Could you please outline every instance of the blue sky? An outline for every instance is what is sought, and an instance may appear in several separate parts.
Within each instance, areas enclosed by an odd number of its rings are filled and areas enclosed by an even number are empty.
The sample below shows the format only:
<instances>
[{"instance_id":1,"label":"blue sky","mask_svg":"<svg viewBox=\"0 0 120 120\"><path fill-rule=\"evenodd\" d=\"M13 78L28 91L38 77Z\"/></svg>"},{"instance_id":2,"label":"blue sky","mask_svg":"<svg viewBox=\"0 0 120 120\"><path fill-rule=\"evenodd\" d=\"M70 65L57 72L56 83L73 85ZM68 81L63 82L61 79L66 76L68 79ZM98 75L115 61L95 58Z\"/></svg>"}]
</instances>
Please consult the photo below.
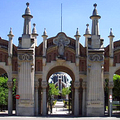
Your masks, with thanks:
<instances>
[{"instance_id":1,"label":"blue sky","mask_svg":"<svg viewBox=\"0 0 120 120\"><path fill-rule=\"evenodd\" d=\"M62 2L63 10L63 32L65 32L67 36L74 38L75 32L76 34L76 29L79 28L79 32L81 36L80 41L80 42L84 47L85 39L83 35L85 32L87 22L90 25L89 28L91 32L91 28L92 22L90 18L89 18L92 14L94 8L92 4L97 3L97 7L98 13L101 17L99 21L99 27L101 38L104 38L104 46L108 46L109 42L108 36L110 31L110 28L113 28L113 33L115 36L114 41L119 40L120 38L120 0L0 0L0 37L7 40L8 39L7 35L9 32L11 26L15 37L13 39L13 43L18 46L18 37L21 37L23 32L23 25L24 21L22 17L25 11L26 7L26 2L27 2L31 3L29 7L33 16L33 18L30 24L36 23L36 28L39 35L37 41L38 45L42 42L42 38L41 36L45 27L48 35L48 38L55 36L61 31L61 4Z\"/></svg>"}]
</instances>

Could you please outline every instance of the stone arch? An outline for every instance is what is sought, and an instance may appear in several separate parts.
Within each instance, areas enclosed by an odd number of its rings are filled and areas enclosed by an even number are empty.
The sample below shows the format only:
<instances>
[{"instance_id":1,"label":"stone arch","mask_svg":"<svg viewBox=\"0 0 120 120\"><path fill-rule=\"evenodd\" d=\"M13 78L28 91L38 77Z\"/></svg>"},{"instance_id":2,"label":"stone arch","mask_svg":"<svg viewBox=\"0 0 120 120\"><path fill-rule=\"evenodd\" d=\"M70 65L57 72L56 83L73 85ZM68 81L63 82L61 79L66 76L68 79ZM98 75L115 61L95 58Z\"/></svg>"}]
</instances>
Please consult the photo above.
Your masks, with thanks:
<instances>
[{"instance_id":1,"label":"stone arch","mask_svg":"<svg viewBox=\"0 0 120 120\"><path fill-rule=\"evenodd\" d=\"M7 67L5 62L0 62L0 68L2 68L7 74L9 79L13 76L9 75L13 72L12 71L11 72L8 65Z\"/></svg>"},{"instance_id":2,"label":"stone arch","mask_svg":"<svg viewBox=\"0 0 120 120\"><path fill-rule=\"evenodd\" d=\"M70 74L70 76L74 82L75 78L75 76L72 70L67 67L63 66L56 66L54 67L48 71L46 78L48 82L49 77L53 74L53 73L62 71L63 72L67 73L69 76Z\"/></svg>"}]
</instances>

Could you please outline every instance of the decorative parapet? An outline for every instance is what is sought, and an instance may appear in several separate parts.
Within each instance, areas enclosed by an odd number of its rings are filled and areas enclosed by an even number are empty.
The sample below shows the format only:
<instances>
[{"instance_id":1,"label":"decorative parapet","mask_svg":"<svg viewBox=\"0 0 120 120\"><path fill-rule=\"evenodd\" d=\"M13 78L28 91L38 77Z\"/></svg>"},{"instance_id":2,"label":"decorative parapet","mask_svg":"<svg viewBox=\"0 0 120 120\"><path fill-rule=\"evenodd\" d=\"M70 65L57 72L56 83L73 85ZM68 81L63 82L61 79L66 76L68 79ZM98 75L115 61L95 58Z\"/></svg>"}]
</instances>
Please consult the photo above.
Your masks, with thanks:
<instances>
[{"instance_id":1,"label":"decorative parapet","mask_svg":"<svg viewBox=\"0 0 120 120\"><path fill-rule=\"evenodd\" d=\"M74 84L74 88L78 89L80 86L80 82L79 81L75 81Z\"/></svg>"},{"instance_id":2,"label":"decorative parapet","mask_svg":"<svg viewBox=\"0 0 120 120\"><path fill-rule=\"evenodd\" d=\"M86 81L83 81L82 84L82 88L85 89L87 88L87 84Z\"/></svg>"},{"instance_id":3,"label":"decorative parapet","mask_svg":"<svg viewBox=\"0 0 120 120\"><path fill-rule=\"evenodd\" d=\"M43 88L47 88L47 85L48 87L47 81L42 81L41 87Z\"/></svg>"},{"instance_id":4,"label":"decorative parapet","mask_svg":"<svg viewBox=\"0 0 120 120\"><path fill-rule=\"evenodd\" d=\"M8 88L12 88L13 86L13 82L12 81L8 81L7 84Z\"/></svg>"},{"instance_id":5,"label":"decorative parapet","mask_svg":"<svg viewBox=\"0 0 120 120\"><path fill-rule=\"evenodd\" d=\"M37 90L39 87L39 81L35 81L34 85Z\"/></svg>"},{"instance_id":6,"label":"decorative parapet","mask_svg":"<svg viewBox=\"0 0 120 120\"><path fill-rule=\"evenodd\" d=\"M114 82L113 81L109 81L108 85L109 89L112 89L114 86Z\"/></svg>"}]
</instances>

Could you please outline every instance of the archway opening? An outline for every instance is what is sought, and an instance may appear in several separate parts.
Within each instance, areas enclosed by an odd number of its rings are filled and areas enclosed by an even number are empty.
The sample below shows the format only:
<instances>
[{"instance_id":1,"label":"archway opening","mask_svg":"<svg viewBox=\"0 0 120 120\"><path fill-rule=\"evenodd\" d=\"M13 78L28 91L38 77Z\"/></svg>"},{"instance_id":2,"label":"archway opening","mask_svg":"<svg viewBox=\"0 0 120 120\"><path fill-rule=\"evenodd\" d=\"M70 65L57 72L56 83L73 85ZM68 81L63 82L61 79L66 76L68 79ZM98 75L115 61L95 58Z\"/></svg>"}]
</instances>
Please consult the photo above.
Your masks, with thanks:
<instances>
[{"instance_id":1,"label":"archway opening","mask_svg":"<svg viewBox=\"0 0 120 120\"><path fill-rule=\"evenodd\" d=\"M7 84L8 80L8 75L6 71L2 68L0 68L0 115L8 115L8 100L9 102L8 97L9 89ZM16 93L16 86L15 85L16 79L13 79L12 95L12 97L13 102L11 103L12 105L13 111L12 109L12 114L15 114L16 108L16 101L15 97Z\"/></svg>"},{"instance_id":2,"label":"archway opening","mask_svg":"<svg viewBox=\"0 0 120 120\"><path fill-rule=\"evenodd\" d=\"M112 91L112 99L113 97L112 106L112 114L118 116L116 115L120 115L120 69L119 69L114 73L113 77L113 81L114 85Z\"/></svg>"},{"instance_id":3,"label":"archway opening","mask_svg":"<svg viewBox=\"0 0 120 120\"><path fill-rule=\"evenodd\" d=\"M120 69L119 69L115 71L112 77L112 80L114 81L109 81L109 79L105 79L105 93L104 91L105 95L105 115L109 115L110 117L110 114L115 116L120 115ZM110 95L112 95L112 101L110 101ZM113 83L113 84L110 83L114 82ZM110 112L111 110L111 114ZM109 85L110 84L112 85Z\"/></svg>"},{"instance_id":4,"label":"archway opening","mask_svg":"<svg viewBox=\"0 0 120 120\"><path fill-rule=\"evenodd\" d=\"M73 114L74 106L74 89L73 85L75 77L74 76L73 72L69 69L65 67L60 67L60 66L56 68L54 68L48 72L47 78L48 82L47 95L47 110L49 115L69 115Z\"/></svg>"}]
</instances>

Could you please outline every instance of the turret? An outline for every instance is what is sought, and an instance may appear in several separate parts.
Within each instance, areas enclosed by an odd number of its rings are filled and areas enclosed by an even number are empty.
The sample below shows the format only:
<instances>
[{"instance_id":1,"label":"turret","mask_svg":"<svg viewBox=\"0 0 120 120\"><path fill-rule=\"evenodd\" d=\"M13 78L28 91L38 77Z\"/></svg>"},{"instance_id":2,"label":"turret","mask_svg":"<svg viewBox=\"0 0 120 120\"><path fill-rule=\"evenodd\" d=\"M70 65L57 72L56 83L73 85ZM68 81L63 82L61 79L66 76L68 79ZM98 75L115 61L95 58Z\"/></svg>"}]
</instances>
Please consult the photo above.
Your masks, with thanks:
<instances>
[{"instance_id":1,"label":"turret","mask_svg":"<svg viewBox=\"0 0 120 120\"><path fill-rule=\"evenodd\" d=\"M12 40L13 42L13 38L14 36L12 32L12 28L10 28L10 31L8 35L7 36L9 37L8 48L8 56L11 57L12 57L12 52L13 46L12 42L13 44Z\"/></svg>"},{"instance_id":2,"label":"turret","mask_svg":"<svg viewBox=\"0 0 120 120\"><path fill-rule=\"evenodd\" d=\"M76 38L76 56L79 56L80 55L79 50L79 39L81 36L80 37L78 29L77 27L76 35L73 36Z\"/></svg>"},{"instance_id":3,"label":"turret","mask_svg":"<svg viewBox=\"0 0 120 120\"><path fill-rule=\"evenodd\" d=\"M38 35L35 27L36 25L34 22L32 32L32 37L34 37L35 46L37 46L37 37Z\"/></svg>"},{"instance_id":4,"label":"turret","mask_svg":"<svg viewBox=\"0 0 120 120\"><path fill-rule=\"evenodd\" d=\"M24 23L23 34L31 34L31 20L33 17L30 12L29 5L28 1L27 4L26 2L27 7L25 11L25 14L21 16L24 18Z\"/></svg>"},{"instance_id":5,"label":"turret","mask_svg":"<svg viewBox=\"0 0 120 120\"><path fill-rule=\"evenodd\" d=\"M93 15L89 17L91 18L89 19L92 19L92 30L91 34L94 35L99 35L99 24L98 20L102 17L98 15L96 7L97 7L97 6L96 2L93 6L94 6Z\"/></svg>"},{"instance_id":6,"label":"turret","mask_svg":"<svg viewBox=\"0 0 120 120\"><path fill-rule=\"evenodd\" d=\"M109 58L110 56L109 65L112 66L113 66L113 53L114 49L113 38L115 37L112 32L112 27L110 30L110 34L109 37L108 35L110 44L109 47Z\"/></svg>"},{"instance_id":7,"label":"turret","mask_svg":"<svg viewBox=\"0 0 120 120\"><path fill-rule=\"evenodd\" d=\"M108 35L110 44L109 47L109 56L113 58L113 52L114 48L113 41L114 36L112 32L112 27L110 30L110 34L109 37Z\"/></svg>"},{"instance_id":8,"label":"turret","mask_svg":"<svg viewBox=\"0 0 120 120\"><path fill-rule=\"evenodd\" d=\"M22 39L21 43L18 43L22 45L18 45L21 46L23 48L27 49L34 46L34 44L33 46L34 41L30 39L32 38L31 31L31 20L33 17L30 12L29 5L29 3L26 3L27 7L25 11L25 14L21 16L24 18L24 26L23 30Z\"/></svg>"},{"instance_id":9,"label":"turret","mask_svg":"<svg viewBox=\"0 0 120 120\"><path fill-rule=\"evenodd\" d=\"M100 49L101 47L101 42L99 32L99 24L98 20L102 17L98 15L96 7L97 5L95 2L94 7L94 8L92 16L90 16L90 19L92 19L92 25L91 38L91 47L94 49Z\"/></svg>"},{"instance_id":10,"label":"turret","mask_svg":"<svg viewBox=\"0 0 120 120\"><path fill-rule=\"evenodd\" d=\"M43 38L43 56L45 57L46 56L47 44L47 38L48 36L46 32L46 30L45 28L42 36Z\"/></svg>"},{"instance_id":11,"label":"turret","mask_svg":"<svg viewBox=\"0 0 120 120\"><path fill-rule=\"evenodd\" d=\"M87 27L84 35L85 37L85 45L86 49L88 46L88 39L91 35L88 27L89 27L89 24L86 24Z\"/></svg>"}]
</instances>

